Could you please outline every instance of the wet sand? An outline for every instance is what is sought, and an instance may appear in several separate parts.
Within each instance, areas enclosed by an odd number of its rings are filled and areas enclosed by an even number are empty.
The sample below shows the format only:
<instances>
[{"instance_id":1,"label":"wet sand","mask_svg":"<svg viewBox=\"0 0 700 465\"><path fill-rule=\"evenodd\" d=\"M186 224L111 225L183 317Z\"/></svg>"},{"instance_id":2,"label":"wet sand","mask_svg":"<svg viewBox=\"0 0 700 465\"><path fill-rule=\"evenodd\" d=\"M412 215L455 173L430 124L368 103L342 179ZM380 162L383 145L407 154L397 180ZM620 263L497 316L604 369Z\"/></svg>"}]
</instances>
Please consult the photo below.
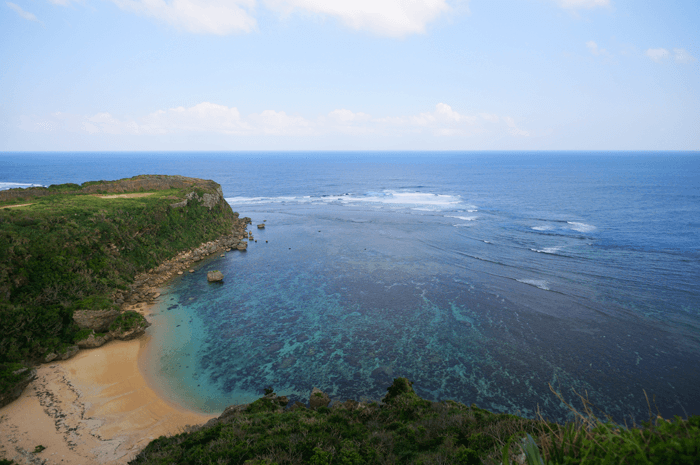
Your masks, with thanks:
<instances>
[{"instance_id":1,"label":"wet sand","mask_svg":"<svg viewBox=\"0 0 700 465\"><path fill-rule=\"evenodd\" d=\"M125 464L152 440L162 435L172 435L184 430L185 426L204 423L212 417L182 409L162 398L151 388L139 367L139 359L142 355L150 337L146 335L131 341L112 341L99 348L81 351L71 359L37 367L37 378L25 390L20 398L0 410L0 456L21 463L72 464ZM35 447L44 446L45 450L34 453Z\"/></svg>"}]
</instances>

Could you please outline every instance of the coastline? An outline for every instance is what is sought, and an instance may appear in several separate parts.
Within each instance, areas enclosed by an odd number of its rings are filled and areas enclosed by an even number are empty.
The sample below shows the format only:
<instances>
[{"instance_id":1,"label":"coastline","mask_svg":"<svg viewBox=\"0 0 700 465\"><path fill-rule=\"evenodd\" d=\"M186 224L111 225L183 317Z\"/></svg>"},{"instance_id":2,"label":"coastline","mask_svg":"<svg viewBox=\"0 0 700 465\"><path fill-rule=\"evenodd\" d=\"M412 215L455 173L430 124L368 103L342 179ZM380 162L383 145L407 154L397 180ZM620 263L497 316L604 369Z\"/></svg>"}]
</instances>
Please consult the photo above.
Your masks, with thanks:
<instances>
[{"instance_id":1,"label":"coastline","mask_svg":"<svg viewBox=\"0 0 700 465\"><path fill-rule=\"evenodd\" d=\"M73 464L123 464L130 460L152 440L162 435L178 434L189 425L201 424L214 417L186 410L161 397L151 388L147 379L138 367L150 338L145 336L131 341L112 341L99 348L82 351L71 359L37 367L37 378L26 388L21 397L5 407L0 413L0 425L4 433L0 436L0 453L19 463L35 463L36 459L48 464L68 463ZM46 447L42 452L32 453L38 445Z\"/></svg>"},{"instance_id":2,"label":"coastline","mask_svg":"<svg viewBox=\"0 0 700 465\"><path fill-rule=\"evenodd\" d=\"M81 350L71 358L37 366L37 378L25 388L20 397L0 410L0 458L12 459L18 464L97 464L112 465L129 463L150 441L164 435L172 435L185 431L187 427L205 423L216 416L188 409L175 403L157 387L143 367L151 338L147 333L130 340L112 340L99 347ZM150 322L149 314L165 286L173 279L204 258L229 250L244 236L235 234L202 244L196 249L184 251L154 269L135 277L135 291L122 306L122 311L133 310L143 315ZM44 446L44 450L35 453L36 446Z\"/></svg>"}]
</instances>

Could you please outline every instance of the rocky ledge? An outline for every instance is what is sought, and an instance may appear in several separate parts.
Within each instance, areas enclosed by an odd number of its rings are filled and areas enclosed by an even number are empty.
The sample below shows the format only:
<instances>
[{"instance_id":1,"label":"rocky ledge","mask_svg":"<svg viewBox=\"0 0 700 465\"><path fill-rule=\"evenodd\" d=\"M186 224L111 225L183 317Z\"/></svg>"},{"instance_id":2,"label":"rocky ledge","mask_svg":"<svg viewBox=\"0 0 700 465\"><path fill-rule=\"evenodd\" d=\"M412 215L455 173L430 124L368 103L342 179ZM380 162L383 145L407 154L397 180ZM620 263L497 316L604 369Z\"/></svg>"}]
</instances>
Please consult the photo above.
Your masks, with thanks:
<instances>
[{"instance_id":1,"label":"rocky ledge","mask_svg":"<svg viewBox=\"0 0 700 465\"><path fill-rule=\"evenodd\" d=\"M248 217L239 218L235 212L236 221L232 233L210 242L204 243L195 248L181 252L176 256L162 263L157 267L136 276L133 283L127 291L118 291L113 294L113 301L121 308L104 310L79 310L74 312L73 319L80 328L91 331L88 336L59 354L49 353L43 361L49 363L54 360L65 360L77 354L80 349L96 348L114 339L121 340L133 339L143 334L150 323L142 316L141 321L128 329L111 327L115 321L129 311L138 311L153 304L160 295L158 289L169 280L188 271L194 271L190 268L196 263L215 254L234 250L244 251L247 246L246 226L252 222Z\"/></svg>"},{"instance_id":2,"label":"rocky ledge","mask_svg":"<svg viewBox=\"0 0 700 465\"><path fill-rule=\"evenodd\" d=\"M18 378L10 390L0 394L0 408L8 404L19 397L28 384L35 380L38 373L36 369L24 367L12 372L12 376ZM0 365L0 369L4 369L4 367Z\"/></svg>"}]
</instances>

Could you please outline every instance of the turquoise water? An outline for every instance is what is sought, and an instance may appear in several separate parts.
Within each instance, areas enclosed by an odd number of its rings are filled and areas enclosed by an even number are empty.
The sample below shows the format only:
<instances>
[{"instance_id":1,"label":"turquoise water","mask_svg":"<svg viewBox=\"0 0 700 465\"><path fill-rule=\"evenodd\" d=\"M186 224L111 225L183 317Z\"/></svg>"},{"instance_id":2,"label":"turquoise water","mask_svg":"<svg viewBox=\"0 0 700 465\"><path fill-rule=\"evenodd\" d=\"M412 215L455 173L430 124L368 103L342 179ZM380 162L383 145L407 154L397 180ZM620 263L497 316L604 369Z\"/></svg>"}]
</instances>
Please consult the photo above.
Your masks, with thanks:
<instances>
[{"instance_id":1,"label":"turquoise water","mask_svg":"<svg viewBox=\"0 0 700 465\"><path fill-rule=\"evenodd\" d=\"M163 294L161 306L154 308L153 355L148 363L157 383L179 404L215 414L231 403L250 402L271 385L280 394L304 401L314 385L337 399L380 399L395 376L408 376L421 396L431 399L451 399L489 409L533 415L538 407L549 418L565 419L568 410L549 392L549 382L574 401L572 389L589 394L594 403L618 420L644 420L648 414L644 390L664 415L700 413L700 222L700 158L695 154L538 153L390 154L200 154L38 154L16 165L0 164L0 181L43 184L104 178L113 179L144 172L198 176L218 181L234 210L268 226L263 230L251 229L258 242L251 242L247 252L232 252L199 265L196 272L177 279ZM206 270L221 269L225 277L223 284L206 283Z\"/></svg>"}]
</instances>

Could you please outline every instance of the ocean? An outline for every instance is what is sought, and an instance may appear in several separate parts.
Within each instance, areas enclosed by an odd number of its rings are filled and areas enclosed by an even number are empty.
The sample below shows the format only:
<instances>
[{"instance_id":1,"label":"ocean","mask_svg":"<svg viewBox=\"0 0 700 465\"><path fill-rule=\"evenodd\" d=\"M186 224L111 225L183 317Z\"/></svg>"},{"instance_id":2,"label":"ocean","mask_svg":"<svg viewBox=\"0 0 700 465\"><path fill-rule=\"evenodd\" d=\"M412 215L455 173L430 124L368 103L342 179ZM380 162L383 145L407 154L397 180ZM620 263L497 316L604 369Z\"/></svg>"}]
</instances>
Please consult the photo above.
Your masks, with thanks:
<instances>
[{"instance_id":1,"label":"ocean","mask_svg":"<svg viewBox=\"0 0 700 465\"><path fill-rule=\"evenodd\" d=\"M420 396L432 400L450 399L492 410L561 421L572 418L569 409L550 391L550 385L575 407L581 408L579 393L616 421L646 421L650 410L665 416L700 414L700 154L692 152L451 152L17 153L0 153L0 188L116 179L141 174L177 174L216 180L234 210L253 219L248 250L210 259L168 285L153 312L149 351L143 368L161 392L178 404L201 412L218 413L229 404L251 402L270 385L278 394L304 401L315 386L337 399L379 400L395 377L407 376ZM214 268L224 272L224 285L207 284L205 274Z\"/></svg>"}]
</instances>

